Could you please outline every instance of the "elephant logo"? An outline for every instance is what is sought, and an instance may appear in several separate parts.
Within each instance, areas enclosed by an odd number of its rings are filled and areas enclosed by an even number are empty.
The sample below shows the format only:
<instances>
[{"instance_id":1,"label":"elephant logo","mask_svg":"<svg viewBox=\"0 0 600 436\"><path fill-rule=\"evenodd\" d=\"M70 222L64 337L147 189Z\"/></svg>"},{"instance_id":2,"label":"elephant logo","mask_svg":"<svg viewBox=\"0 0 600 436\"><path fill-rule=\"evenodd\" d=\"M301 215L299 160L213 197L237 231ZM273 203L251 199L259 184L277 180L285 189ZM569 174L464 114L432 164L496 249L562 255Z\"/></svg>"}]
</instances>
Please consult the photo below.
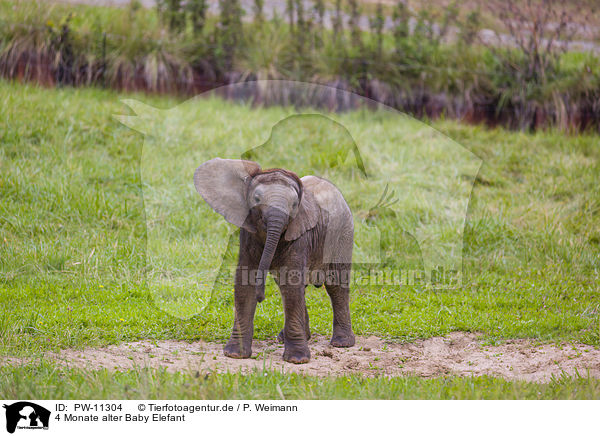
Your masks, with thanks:
<instances>
[{"instance_id":1,"label":"elephant logo","mask_svg":"<svg viewBox=\"0 0 600 436\"><path fill-rule=\"evenodd\" d=\"M22 429L48 429L49 427L50 411L43 407L31 402L21 401L23 402L17 402L10 405L4 405L6 416L6 428L9 433L14 433L17 428Z\"/></svg>"},{"instance_id":2,"label":"elephant logo","mask_svg":"<svg viewBox=\"0 0 600 436\"><path fill-rule=\"evenodd\" d=\"M284 168L297 174L322 176L338 187L352 210L354 222L353 270L370 285L396 286L406 284L428 287L453 287L461 284L463 235L472 188L482 161L469 150L427 125L397 111L351 93L320 85L282 81L260 81L229 85L196 97L168 110L160 110L134 100L122 100L136 115L115 115L123 124L145 135L140 164L147 233L147 282L158 307L177 317L187 318L202 312L209 304L213 291L220 284L231 286L236 254L238 229L215 216L213 211L195 192L192 176L197 165L216 157L256 161L262 168ZM258 111L248 110L248 103L255 103L253 88L280 93L283 106ZM364 112L340 113L317 109L324 102L342 102L344 107L370 107L369 122L361 121ZM386 275L393 278L379 283L379 276ZM242 106L230 100L243 101ZM213 98L224 95L226 100Z\"/></svg>"}]
</instances>

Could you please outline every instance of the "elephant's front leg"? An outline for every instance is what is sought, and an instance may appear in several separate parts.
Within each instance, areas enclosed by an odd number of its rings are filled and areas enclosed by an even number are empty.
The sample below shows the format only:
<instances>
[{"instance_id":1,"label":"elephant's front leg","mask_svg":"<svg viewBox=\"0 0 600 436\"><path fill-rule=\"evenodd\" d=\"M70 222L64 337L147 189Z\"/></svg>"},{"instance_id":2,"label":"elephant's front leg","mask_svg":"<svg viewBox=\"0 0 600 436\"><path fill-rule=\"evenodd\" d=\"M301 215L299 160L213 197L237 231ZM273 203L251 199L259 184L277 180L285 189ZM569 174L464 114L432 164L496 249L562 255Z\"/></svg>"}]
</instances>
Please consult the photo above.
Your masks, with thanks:
<instances>
[{"instance_id":1,"label":"elephant's front leg","mask_svg":"<svg viewBox=\"0 0 600 436\"><path fill-rule=\"evenodd\" d=\"M297 364L306 363L310 360L310 351L308 347L307 327L307 316L305 298L305 285L285 285L280 286L283 302L285 319L283 332L284 350L283 358L286 361Z\"/></svg>"},{"instance_id":2,"label":"elephant's front leg","mask_svg":"<svg viewBox=\"0 0 600 436\"><path fill-rule=\"evenodd\" d=\"M236 270L234 294L235 306L235 315L233 328L231 336L228 342L224 348L224 354L229 357L236 358L249 358L252 353L253 325L254 316L257 302L255 287L248 276L248 272L251 268L243 268L243 261L240 261Z\"/></svg>"},{"instance_id":3,"label":"elephant's front leg","mask_svg":"<svg viewBox=\"0 0 600 436\"><path fill-rule=\"evenodd\" d=\"M307 340L310 340L311 336L310 328L309 323L309 317L307 309L305 304L305 326L306 336ZM280 343L284 343L284 330L282 329L279 333L277 337L277 341Z\"/></svg>"}]
</instances>

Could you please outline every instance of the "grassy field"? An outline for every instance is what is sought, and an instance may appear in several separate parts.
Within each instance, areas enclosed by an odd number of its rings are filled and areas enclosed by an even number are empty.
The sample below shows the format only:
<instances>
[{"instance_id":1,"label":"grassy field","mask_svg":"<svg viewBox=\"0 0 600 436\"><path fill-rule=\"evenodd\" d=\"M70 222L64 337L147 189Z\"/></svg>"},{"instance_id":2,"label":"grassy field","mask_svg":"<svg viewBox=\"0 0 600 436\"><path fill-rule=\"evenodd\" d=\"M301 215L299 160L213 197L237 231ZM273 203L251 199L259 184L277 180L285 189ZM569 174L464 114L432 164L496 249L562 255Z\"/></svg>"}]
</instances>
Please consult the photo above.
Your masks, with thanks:
<instances>
[{"instance_id":1,"label":"grassy field","mask_svg":"<svg viewBox=\"0 0 600 436\"><path fill-rule=\"evenodd\" d=\"M204 260L193 258L195 246L205 238L212 247L212 231L227 232L220 218L202 205L193 190L184 190L180 184L206 156L230 157L266 141L277 145L277 135L269 136L275 123L297 112L290 108L253 109L215 99L190 102L162 117L167 126L158 136L187 168L175 167L158 154L142 155L157 145L117 121L112 115L130 113L117 93L91 89L45 89L0 81L0 302L0 355L37 357L56 348L95 346L145 338L224 341L228 336L233 316L232 282L219 280L206 307L196 317L175 316L157 286L157 277L185 277ZM463 283L459 288L438 290L419 285L389 288L374 286L353 287L351 309L356 334L377 335L392 340L412 340L460 330L483 332L489 342L525 337L554 342L575 341L600 346L600 296L598 291L600 243L599 141L596 135L567 136L550 131L527 135L437 120L429 126L395 115L359 111L333 116L356 139L377 189L365 192L362 182L351 169L337 174L352 207L364 210L377 201L388 179L379 176L405 159L417 163L407 168L430 173L439 186L445 183L444 173L422 166L423 159L452 142L436 132L441 131L483 160L469 204L463 247ZM181 398L278 397L277 383L289 398L599 398L600 390L595 380L559 378L546 386L489 379L366 379L359 377L320 380L280 374L212 376L199 380L192 374L173 374L142 370L114 375L106 372L63 370L45 362L29 367L0 369L0 396L24 398L95 398L142 397ZM404 224L428 223L441 246L459 247L429 203L411 203L411 192L402 193L403 178L394 181L400 218ZM256 338L275 337L283 322L281 302L271 282L256 314ZM331 334L331 310L324 290L310 289L306 295L313 333ZM166 109L182 103L172 98L133 96L153 106ZM384 235L390 235L391 218L385 215L374 219ZM297 134L307 127L300 124L281 139L309 140ZM159 128L152 119L139 129ZM387 160L375 159L382 149ZM383 237L384 248L394 245Z\"/></svg>"},{"instance_id":2,"label":"grassy field","mask_svg":"<svg viewBox=\"0 0 600 436\"><path fill-rule=\"evenodd\" d=\"M599 399L600 381L586 378L558 377L545 384L522 382L513 382L491 377L476 377L470 378L450 377L427 379L417 377L373 378L358 376L323 378L285 374L278 372L258 372L250 375L230 374L219 374L169 373L164 371L142 369L123 372L72 370L63 370L47 363L34 366L0 369L0 392L4 398L55 399L282 399Z\"/></svg>"}]
</instances>

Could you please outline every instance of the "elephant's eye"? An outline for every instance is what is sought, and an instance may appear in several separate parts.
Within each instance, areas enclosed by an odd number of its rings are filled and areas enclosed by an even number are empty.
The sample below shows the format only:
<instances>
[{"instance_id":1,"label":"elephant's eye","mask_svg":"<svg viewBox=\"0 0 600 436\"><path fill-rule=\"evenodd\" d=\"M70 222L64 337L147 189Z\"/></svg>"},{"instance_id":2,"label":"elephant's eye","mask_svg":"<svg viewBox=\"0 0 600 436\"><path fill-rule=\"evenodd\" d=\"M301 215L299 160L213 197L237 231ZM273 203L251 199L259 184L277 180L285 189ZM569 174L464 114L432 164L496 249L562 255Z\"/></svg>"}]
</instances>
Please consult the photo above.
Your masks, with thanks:
<instances>
[{"instance_id":1,"label":"elephant's eye","mask_svg":"<svg viewBox=\"0 0 600 436\"><path fill-rule=\"evenodd\" d=\"M260 196L257 194L254 195L254 200L255 204L258 204L260 201Z\"/></svg>"},{"instance_id":2,"label":"elephant's eye","mask_svg":"<svg viewBox=\"0 0 600 436\"><path fill-rule=\"evenodd\" d=\"M293 203L292 207L295 209L298 205L298 200L295 200Z\"/></svg>"}]
</instances>

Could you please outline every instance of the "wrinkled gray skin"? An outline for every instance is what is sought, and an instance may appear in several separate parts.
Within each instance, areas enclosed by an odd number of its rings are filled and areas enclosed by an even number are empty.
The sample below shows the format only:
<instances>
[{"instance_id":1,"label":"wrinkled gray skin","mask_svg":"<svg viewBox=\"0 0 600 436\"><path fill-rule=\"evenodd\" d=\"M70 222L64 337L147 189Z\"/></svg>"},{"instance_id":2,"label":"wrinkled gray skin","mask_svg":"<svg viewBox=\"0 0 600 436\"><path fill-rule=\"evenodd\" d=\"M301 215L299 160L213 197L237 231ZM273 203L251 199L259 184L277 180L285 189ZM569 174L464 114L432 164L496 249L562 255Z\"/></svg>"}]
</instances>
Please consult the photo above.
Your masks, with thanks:
<instances>
[{"instance_id":1,"label":"wrinkled gray skin","mask_svg":"<svg viewBox=\"0 0 600 436\"><path fill-rule=\"evenodd\" d=\"M232 334L224 349L225 355L235 358L249 358L252 352L253 325L256 303L263 301L266 273L270 271L281 291L285 316L284 327L277 338L284 343L284 360L294 363L307 363L311 357L307 342L310 337L309 320L305 302L305 288L309 283L319 287L324 284L331 299L333 310L333 335L330 344L337 347L351 347L356 342L351 327L349 307L349 285L353 240L353 222L351 212L340 191L330 182L314 176L307 176L300 179L293 173L279 169L261 171L259 165L253 162L215 158L201 165L194 174L194 181L197 191L211 207L228 221L240 227L240 249L235 281L235 318ZM257 272L256 280L250 280L253 271Z\"/></svg>"}]
</instances>

